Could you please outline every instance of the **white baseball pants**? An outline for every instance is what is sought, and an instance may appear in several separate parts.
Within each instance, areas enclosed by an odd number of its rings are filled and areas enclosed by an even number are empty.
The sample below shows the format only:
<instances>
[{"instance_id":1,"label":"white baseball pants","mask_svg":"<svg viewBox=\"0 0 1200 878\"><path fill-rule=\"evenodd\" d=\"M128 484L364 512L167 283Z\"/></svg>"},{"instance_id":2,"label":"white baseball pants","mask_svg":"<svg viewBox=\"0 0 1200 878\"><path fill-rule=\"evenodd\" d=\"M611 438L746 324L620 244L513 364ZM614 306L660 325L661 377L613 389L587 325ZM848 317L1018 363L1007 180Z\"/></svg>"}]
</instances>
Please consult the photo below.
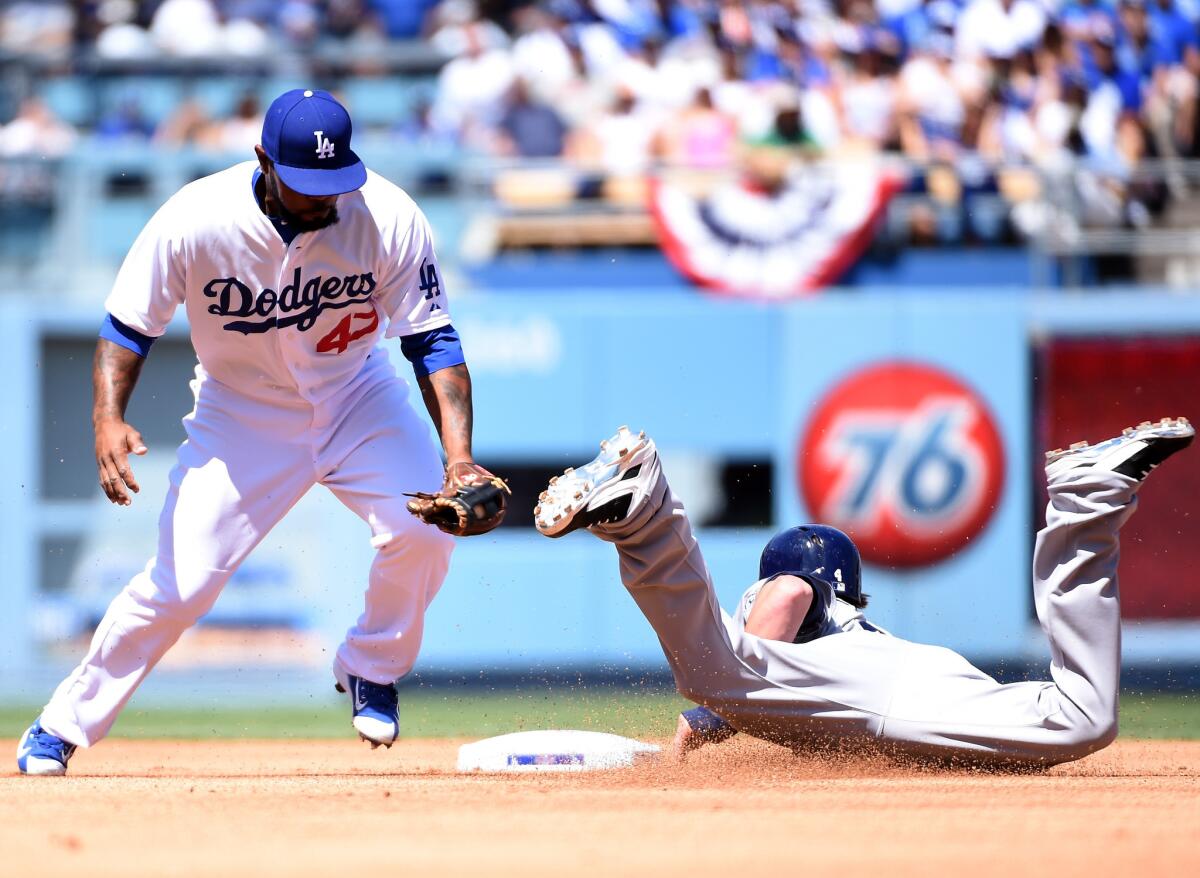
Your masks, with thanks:
<instances>
[{"instance_id":1,"label":"white baseball pants","mask_svg":"<svg viewBox=\"0 0 1200 878\"><path fill-rule=\"evenodd\" d=\"M1117 583L1118 529L1134 510L1139 483L1116 473L1076 468L1052 480L1046 527L1037 535L1033 566L1036 609L1051 650L1050 681L1001 685L953 651L864 630L837 633L801 645L761 639L743 632L719 607L702 556L684 512L662 476L644 505L623 523L594 531L618 549L621 578L658 635L682 695L713 710L740 731L797 748L857 742L908 755L1022 765L1047 765L1078 759L1107 745L1116 736L1120 661L1120 618Z\"/></svg>"},{"instance_id":2,"label":"white baseball pants","mask_svg":"<svg viewBox=\"0 0 1200 878\"><path fill-rule=\"evenodd\" d=\"M429 429L409 404L407 386L384 362L384 368L366 367L362 381L334 403L312 406L298 399L291 407L254 400L210 380L193 382L197 406L184 420L187 438L179 450L160 520L158 553L111 603L81 664L58 687L40 718L44 729L72 743L86 747L103 738L138 685L180 636L213 606L225 584L254 547L314 484L323 484L368 524L377 553L369 573L363 613L338 649L335 661L342 671L380 683L391 683L413 667L421 642L425 610L439 589L447 571L454 538L418 521L406 509L402 492L440 489L443 469Z\"/></svg>"}]
</instances>

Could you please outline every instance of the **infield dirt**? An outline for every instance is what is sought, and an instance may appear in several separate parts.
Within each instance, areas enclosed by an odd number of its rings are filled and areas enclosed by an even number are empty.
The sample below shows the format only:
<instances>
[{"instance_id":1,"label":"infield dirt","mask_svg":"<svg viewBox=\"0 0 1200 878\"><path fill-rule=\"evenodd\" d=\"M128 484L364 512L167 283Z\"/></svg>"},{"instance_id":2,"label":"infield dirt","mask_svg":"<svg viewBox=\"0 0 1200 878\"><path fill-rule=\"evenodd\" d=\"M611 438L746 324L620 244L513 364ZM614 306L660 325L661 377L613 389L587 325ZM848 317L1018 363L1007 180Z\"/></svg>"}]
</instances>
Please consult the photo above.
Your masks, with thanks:
<instances>
[{"instance_id":1,"label":"infield dirt","mask_svg":"<svg viewBox=\"0 0 1200 878\"><path fill-rule=\"evenodd\" d=\"M36 876L337 876L400 875L541 876L864 875L1032 875L1077 876L1182 874L1194 869L1200 849L1200 742L1122 742L1083 761L1033 775L998 775L807 759L761 742L741 739L699 754L683 765L659 764L609 773L506 776L457 775L454 766L459 740L408 740L374 753L358 742L181 742L112 740L75 756L68 779L0 776L0 874Z\"/></svg>"}]
</instances>

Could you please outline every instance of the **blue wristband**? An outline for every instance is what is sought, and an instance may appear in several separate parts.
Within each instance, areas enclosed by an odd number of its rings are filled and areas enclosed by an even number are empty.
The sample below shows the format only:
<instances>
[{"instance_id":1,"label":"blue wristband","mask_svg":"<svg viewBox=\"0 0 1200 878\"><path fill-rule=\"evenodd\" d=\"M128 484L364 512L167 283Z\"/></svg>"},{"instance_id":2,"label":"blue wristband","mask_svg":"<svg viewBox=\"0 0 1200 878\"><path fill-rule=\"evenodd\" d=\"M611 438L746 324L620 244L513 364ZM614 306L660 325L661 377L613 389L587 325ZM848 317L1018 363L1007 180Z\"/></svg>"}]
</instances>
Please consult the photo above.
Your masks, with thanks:
<instances>
[{"instance_id":1,"label":"blue wristband","mask_svg":"<svg viewBox=\"0 0 1200 878\"><path fill-rule=\"evenodd\" d=\"M686 711L682 715L692 731L711 741L722 741L736 734L736 730L723 719L705 707L697 707Z\"/></svg>"}]
</instances>

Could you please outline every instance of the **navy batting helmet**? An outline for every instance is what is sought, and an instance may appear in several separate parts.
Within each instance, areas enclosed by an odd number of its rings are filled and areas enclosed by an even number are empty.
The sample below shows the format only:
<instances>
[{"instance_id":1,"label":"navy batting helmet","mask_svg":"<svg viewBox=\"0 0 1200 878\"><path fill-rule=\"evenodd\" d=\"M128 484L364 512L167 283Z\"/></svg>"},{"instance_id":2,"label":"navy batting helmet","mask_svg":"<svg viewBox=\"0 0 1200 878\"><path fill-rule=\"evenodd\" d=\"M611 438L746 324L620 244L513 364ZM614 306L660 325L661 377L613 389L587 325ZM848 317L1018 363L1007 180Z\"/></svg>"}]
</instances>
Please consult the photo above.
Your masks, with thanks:
<instances>
[{"instance_id":1,"label":"navy batting helmet","mask_svg":"<svg viewBox=\"0 0 1200 878\"><path fill-rule=\"evenodd\" d=\"M778 533L766 545L761 555L759 579L785 573L824 581L832 587L838 597L859 608L866 607L868 596L861 591L861 564L859 552L851 539L843 532L830 526L813 524L793 527Z\"/></svg>"}]
</instances>

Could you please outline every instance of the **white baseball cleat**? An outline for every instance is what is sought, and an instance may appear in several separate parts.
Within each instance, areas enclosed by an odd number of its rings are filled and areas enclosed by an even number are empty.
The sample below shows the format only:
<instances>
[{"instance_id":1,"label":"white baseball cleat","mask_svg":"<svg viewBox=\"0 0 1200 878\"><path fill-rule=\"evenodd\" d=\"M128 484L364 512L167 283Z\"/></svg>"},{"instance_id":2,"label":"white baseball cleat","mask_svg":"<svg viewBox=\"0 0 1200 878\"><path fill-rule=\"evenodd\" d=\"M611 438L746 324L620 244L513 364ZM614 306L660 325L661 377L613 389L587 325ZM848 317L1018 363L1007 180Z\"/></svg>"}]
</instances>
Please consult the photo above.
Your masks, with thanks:
<instances>
[{"instance_id":1,"label":"white baseball cleat","mask_svg":"<svg viewBox=\"0 0 1200 878\"><path fill-rule=\"evenodd\" d=\"M602 524L614 524L625 519L640 506L658 479L660 466L655 445L644 433L633 434L623 425L611 438L601 442L601 452L595 459L578 468L568 468L563 475L552 478L547 489L541 495L534 511L536 528L547 537L559 537L577 529Z\"/></svg>"},{"instance_id":2,"label":"white baseball cleat","mask_svg":"<svg viewBox=\"0 0 1200 878\"><path fill-rule=\"evenodd\" d=\"M1144 480L1150 472L1170 456L1191 444L1195 431L1186 418L1164 418L1157 422L1143 422L1135 427L1126 428L1121 435L1095 445L1080 441L1066 449L1058 449L1046 453L1046 474L1051 478L1060 473L1076 468L1085 467L1114 472L1139 480Z\"/></svg>"}]
</instances>

